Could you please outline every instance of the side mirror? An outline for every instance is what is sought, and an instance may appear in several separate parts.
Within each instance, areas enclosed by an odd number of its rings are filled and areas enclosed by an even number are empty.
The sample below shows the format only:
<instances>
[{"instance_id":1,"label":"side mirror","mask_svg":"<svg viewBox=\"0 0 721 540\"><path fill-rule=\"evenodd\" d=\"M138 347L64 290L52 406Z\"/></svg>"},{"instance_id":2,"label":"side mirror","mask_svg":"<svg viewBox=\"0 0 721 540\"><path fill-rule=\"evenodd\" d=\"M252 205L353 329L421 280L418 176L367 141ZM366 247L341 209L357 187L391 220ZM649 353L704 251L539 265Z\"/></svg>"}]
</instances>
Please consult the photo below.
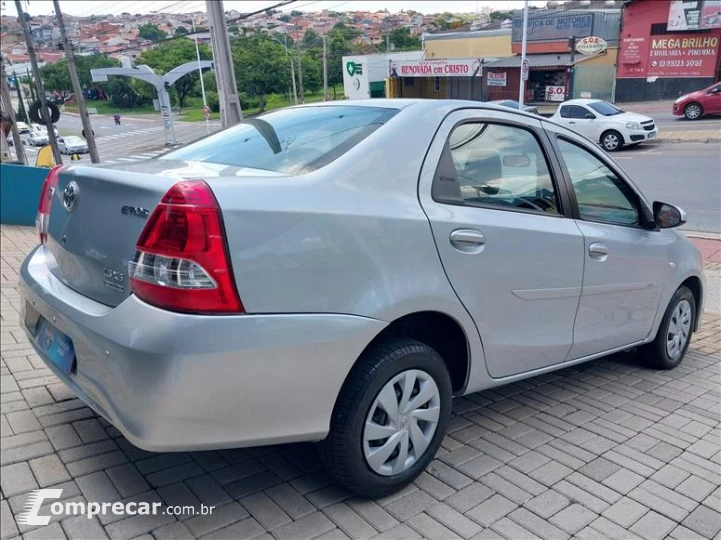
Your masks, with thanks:
<instances>
[{"instance_id":1,"label":"side mirror","mask_svg":"<svg viewBox=\"0 0 721 540\"><path fill-rule=\"evenodd\" d=\"M686 213L681 209L670 204L657 201L653 203L653 208L654 222L658 228L672 228L680 226L686 223Z\"/></svg>"},{"instance_id":2,"label":"side mirror","mask_svg":"<svg viewBox=\"0 0 721 540\"><path fill-rule=\"evenodd\" d=\"M596 118L592 113L586 113L584 117L586 119L592 120Z\"/></svg>"}]
</instances>

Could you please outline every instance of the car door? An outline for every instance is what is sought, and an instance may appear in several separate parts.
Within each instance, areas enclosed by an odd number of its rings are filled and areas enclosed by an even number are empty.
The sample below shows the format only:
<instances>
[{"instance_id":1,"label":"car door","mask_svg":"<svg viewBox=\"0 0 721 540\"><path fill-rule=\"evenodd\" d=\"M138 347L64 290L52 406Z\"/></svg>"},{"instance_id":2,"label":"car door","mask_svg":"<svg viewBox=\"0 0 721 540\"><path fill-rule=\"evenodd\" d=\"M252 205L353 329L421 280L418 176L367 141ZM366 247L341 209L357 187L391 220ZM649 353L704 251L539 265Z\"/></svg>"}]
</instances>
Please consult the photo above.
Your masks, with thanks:
<instances>
[{"instance_id":1,"label":"car door","mask_svg":"<svg viewBox=\"0 0 721 540\"><path fill-rule=\"evenodd\" d=\"M583 234L585 263L582 293L574 327L574 343L568 359L575 359L627 346L644 340L652 329L665 283L673 272L668 260L668 239L652 226L652 213L643 199L616 165L597 149L549 124L546 129L552 133L558 156L563 166L577 224Z\"/></svg>"},{"instance_id":2,"label":"car door","mask_svg":"<svg viewBox=\"0 0 721 540\"><path fill-rule=\"evenodd\" d=\"M65 147L65 143L64 138L60 137L62 138L58 138L58 148L61 153L64 153L66 149Z\"/></svg>"},{"instance_id":3,"label":"car door","mask_svg":"<svg viewBox=\"0 0 721 540\"><path fill-rule=\"evenodd\" d=\"M580 105L561 105L560 115L563 120L562 124L574 131L586 137L595 142L599 140L600 135L597 115L593 113L590 109Z\"/></svg>"},{"instance_id":4,"label":"car door","mask_svg":"<svg viewBox=\"0 0 721 540\"><path fill-rule=\"evenodd\" d=\"M474 320L482 341L489 375L498 378L530 371L563 362L572 346L573 324L581 291L583 267L583 238L574 220L563 215L569 203L559 188L544 143L545 137L540 120L529 119L516 114L472 109L450 114L441 125L424 163L419 190L421 203L428 217L446 274L458 297Z\"/></svg>"},{"instance_id":5,"label":"car door","mask_svg":"<svg viewBox=\"0 0 721 540\"><path fill-rule=\"evenodd\" d=\"M718 84L710 89L705 97L704 104L704 112L707 114L721 114L721 84Z\"/></svg>"}]
</instances>

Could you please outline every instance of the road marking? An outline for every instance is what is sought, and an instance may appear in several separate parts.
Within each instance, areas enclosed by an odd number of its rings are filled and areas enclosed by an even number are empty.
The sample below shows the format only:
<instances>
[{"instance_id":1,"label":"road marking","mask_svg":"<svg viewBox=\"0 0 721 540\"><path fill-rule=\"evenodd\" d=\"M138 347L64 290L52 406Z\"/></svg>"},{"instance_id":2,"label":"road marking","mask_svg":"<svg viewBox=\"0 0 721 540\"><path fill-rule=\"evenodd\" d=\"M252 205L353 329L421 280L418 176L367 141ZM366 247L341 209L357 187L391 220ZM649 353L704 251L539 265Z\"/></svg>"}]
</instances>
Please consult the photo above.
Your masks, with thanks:
<instances>
[{"instance_id":1,"label":"road marking","mask_svg":"<svg viewBox=\"0 0 721 540\"><path fill-rule=\"evenodd\" d=\"M117 161L130 162L138 161L136 159L126 158L116 158Z\"/></svg>"}]
</instances>

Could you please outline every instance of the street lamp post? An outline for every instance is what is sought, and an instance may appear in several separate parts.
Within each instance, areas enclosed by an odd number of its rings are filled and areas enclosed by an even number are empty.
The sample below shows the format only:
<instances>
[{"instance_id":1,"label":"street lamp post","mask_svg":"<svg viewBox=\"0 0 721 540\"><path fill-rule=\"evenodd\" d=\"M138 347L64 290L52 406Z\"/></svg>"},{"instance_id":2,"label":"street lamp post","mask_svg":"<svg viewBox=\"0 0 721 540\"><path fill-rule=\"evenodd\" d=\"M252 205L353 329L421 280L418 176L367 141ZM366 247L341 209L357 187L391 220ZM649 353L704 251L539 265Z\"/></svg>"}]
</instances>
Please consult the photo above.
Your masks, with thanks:
<instances>
[{"instance_id":1,"label":"street lamp post","mask_svg":"<svg viewBox=\"0 0 721 540\"><path fill-rule=\"evenodd\" d=\"M191 19L192 25L192 30L194 34L194 39L198 66L203 104L204 106L204 112L206 128L207 133L210 133L209 122L209 113L206 112L207 102L202 69L198 41L198 37L195 33L196 29L195 26L194 19Z\"/></svg>"},{"instance_id":2,"label":"street lamp post","mask_svg":"<svg viewBox=\"0 0 721 540\"><path fill-rule=\"evenodd\" d=\"M295 72L294 61L293 57L288 48L287 43L287 36L285 36L286 43L285 44L277 38L274 37L271 39L277 42L283 46L290 60L291 74L292 86L293 100L295 105L298 105L298 100L296 86Z\"/></svg>"}]
</instances>

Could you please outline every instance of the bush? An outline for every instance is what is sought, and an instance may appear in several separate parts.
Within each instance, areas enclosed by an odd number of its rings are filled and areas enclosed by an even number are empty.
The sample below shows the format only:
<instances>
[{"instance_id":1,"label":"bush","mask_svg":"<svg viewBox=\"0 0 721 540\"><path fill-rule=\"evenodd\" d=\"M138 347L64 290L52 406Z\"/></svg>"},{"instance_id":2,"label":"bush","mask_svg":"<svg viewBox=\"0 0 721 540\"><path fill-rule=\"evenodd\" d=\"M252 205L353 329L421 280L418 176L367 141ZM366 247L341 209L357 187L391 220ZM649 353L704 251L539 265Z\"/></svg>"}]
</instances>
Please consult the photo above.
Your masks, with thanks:
<instances>
[{"instance_id":1,"label":"bush","mask_svg":"<svg viewBox=\"0 0 721 540\"><path fill-rule=\"evenodd\" d=\"M219 97L217 93L212 91L208 91L210 92L206 92L206 101L212 112L219 113L220 109Z\"/></svg>"}]
</instances>

